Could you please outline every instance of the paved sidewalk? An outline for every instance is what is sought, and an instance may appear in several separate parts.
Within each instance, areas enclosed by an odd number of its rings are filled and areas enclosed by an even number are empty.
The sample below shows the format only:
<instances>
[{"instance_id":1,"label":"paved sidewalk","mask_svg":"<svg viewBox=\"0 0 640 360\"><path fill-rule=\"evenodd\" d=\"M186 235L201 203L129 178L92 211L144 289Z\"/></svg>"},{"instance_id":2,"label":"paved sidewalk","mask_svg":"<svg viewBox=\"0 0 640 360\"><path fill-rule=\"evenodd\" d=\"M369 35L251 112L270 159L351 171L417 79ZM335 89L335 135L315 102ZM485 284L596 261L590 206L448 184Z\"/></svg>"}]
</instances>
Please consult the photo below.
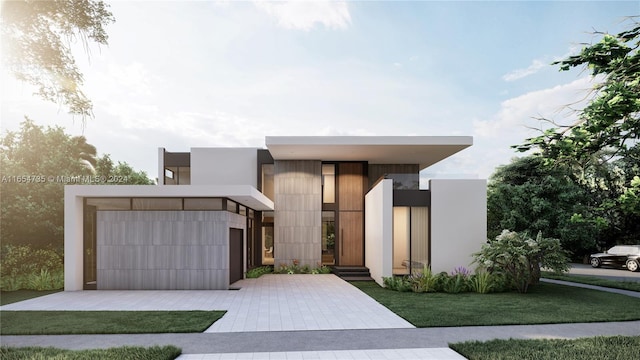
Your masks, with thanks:
<instances>
[{"instance_id":1,"label":"paved sidewalk","mask_svg":"<svg viewBox=\"0 0 640 360\"><path fill-rule=\"evenodd\" d=\"M640 292L633 291L621 289L611 288L593 285L566 281L552 279L542 278L541 277L540 281L550 283L570 286L583 288L597 290L607 292L620 294L638 298L640 298Z\"/></svg>"},{"instance_id":2,"label":"paved sidewalk","mask_svg":"<svg viewBox=\"0 0 640 360\"><path fill-rule=\"evenodd\" d=\"M5 336L1 339L2 345L15 346L51 346L75 349L105 348L125 345L131 346L175 345L182 348L184 354L244 353L355 350L370 350L424 348L445 348L451 343L475 340L482 341L513 338L526 339L556 338L565 339L584 337L622 335L640 336L640 321L620 322L528 325L452 327L405 329L348 330L320 331L258 332L226 333L166 334L81 335Z\"/></svg>"}]
</instances>

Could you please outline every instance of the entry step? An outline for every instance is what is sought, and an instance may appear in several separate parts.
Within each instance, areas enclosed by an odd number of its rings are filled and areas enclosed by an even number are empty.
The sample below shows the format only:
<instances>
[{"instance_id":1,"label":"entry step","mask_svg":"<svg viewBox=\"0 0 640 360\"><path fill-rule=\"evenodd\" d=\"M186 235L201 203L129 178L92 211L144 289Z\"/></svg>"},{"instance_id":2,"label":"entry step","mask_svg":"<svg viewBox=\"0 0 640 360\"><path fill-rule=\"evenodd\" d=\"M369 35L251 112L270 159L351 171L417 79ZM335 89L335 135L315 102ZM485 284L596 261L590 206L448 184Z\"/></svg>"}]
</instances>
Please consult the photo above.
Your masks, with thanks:
<instances>
[{"instance_id":1,"label":"entry step","mask_svg":"<svg viewBox=\"0 0 640 360\"><path fill-rule=\"evenodd\" d=\"M332 273L343 279L348 281L365 280L372 280L370 272L368 268L363 266L332 266Z\"/></svg>"}]
</instances>

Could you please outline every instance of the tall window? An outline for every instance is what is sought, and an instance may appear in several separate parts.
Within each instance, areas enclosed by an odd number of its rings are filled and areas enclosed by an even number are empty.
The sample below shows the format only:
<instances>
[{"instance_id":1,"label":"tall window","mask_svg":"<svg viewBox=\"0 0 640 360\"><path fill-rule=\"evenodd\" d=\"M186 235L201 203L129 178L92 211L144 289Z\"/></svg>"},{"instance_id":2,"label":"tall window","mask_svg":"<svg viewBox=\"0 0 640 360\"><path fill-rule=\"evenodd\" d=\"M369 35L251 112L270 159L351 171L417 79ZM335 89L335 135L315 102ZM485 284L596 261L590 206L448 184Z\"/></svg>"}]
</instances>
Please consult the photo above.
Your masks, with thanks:
<instances>
[{"instance_id":1,"label":"tall window","mask_svg":"<svg viewBox=\"0 0 640 360\"><path fill-rule=\"evenodd\" d=\"M331 211L322 211L322 265L331 265L335 264L335 244L336 240L335 221L335 212Z\"/></svg>"},{"instance_id":2,"label":"tall window","mask_svg":"<svg viewBox=\"0 0 640 360\"><path fill-rule=\"evenodd\" d=\"M336 178L335 174L336 172L336 168L335 164L323 164L322 169L323 203L327 204L331 204L335 203L336 191L336 185L335 187Z\"/></svg>"},{"instance_id":3,"label":"tall window","mask_svg":"<svg viewBox=\"0 0 640 360\"><path fill-rule=\"evenodd\" d=\"M274 196L274 164L262 164L262 193L266 196L271 200L274 201L275 197Z\"/></svg>"}]
</instances>

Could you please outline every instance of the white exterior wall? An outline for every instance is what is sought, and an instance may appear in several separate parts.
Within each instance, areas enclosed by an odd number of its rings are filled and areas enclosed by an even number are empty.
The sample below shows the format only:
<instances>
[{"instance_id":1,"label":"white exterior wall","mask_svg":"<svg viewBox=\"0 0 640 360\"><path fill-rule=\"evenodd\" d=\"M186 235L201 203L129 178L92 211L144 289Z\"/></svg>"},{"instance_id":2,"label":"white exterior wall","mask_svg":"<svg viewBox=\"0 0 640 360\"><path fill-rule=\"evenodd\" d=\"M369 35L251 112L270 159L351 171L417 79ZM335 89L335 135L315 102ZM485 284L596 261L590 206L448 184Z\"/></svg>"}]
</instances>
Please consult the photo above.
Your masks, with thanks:
<instances>
[{"instance_id":1,"label":"white exterior wall","mask_svg":"<svg viewBox=\"0 0 640 360\"><path fill-rule=\"evenodd\" d=\"M365 266L369 268L372 277L379 285L383 285L382 277L392 277L393 239L393 179L387 179L380 182L365 195Z\"/></svg>"},{"instance_id":2,"label":"white exterior wall","mask_svg":"<svg viewBox=\"0 0 640 360\"><path fill-rule=\"evenodd\" d=\"M193 185L183 186L131 185L66 185L65 190L64 248L65 250L64 261L65 291L74 291L83 290L83 198L88 197L227 197L247 207L263 211L273 210L273 202L253 187L245 185L225 186L197 186Z\"/></svg>"},{"instance_id":3,"label":"white exterior wall","mask_svg":"<svg viewBox=\"0 0 640 360\"><path fill-rule=\"evenodd\" d=\"M257 148L191 148L191 185L250 185L257 188Z\"/></svg>"},{"instance_id":4,"label":"white exterior wall","mask_svg":"<svg viewBox=\"0 0 640 360\"><path fill-rule=\"evenodd\" d=\"M475 268L471 264L473 260L472 254L479 251L486 241L487 229L487 215L486 180L447 180L431 179L429 187L431 194L431 270L436 273L444 271L449 272L460 266L468 268Z\"/></svg>"},{"instance_id":5,"label":"white exterior wall","mask_svg":"<svg viewBox=\"0 0 640 360\"><path fill-rule=\"evenodd\" d=\"M72 191L68 191L69 186L65 186L64 221L64 291L76 291L83 290L83 246L83 197L77 195Z\"/></svg>"}]
</instances>

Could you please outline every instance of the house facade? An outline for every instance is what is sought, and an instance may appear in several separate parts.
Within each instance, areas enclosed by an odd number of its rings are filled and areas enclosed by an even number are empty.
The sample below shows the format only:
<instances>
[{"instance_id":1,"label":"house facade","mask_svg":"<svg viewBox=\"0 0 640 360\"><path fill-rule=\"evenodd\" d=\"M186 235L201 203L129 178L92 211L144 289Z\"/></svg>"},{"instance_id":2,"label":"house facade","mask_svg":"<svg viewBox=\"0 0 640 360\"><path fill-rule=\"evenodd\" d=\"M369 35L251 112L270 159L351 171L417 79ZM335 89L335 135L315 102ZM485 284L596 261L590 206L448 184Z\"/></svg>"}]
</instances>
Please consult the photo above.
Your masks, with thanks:
<instances>
[{"instance_id":1,"label":"house facade","mask_svg":"<svg viewBox=\"0 0 640 360\"><path fill-rule=\"evenodd\" d=\"M251 267L297 263L303 266L368 267L375 281L382 283L382 277L410 273L429 265L434 272L450 271L459 266L470 266L474 254L486 240L486 180L430 180L428 189L420 189L419 172L472 145L472 137L396 136L376 137L313 137L266 137L266 148L191 148L190 152L169 152L160 147L158 154L158 185L140 186L69 185L65 187L65 290L102 289L227 289Z\"/></svg>"}]
</instances>

